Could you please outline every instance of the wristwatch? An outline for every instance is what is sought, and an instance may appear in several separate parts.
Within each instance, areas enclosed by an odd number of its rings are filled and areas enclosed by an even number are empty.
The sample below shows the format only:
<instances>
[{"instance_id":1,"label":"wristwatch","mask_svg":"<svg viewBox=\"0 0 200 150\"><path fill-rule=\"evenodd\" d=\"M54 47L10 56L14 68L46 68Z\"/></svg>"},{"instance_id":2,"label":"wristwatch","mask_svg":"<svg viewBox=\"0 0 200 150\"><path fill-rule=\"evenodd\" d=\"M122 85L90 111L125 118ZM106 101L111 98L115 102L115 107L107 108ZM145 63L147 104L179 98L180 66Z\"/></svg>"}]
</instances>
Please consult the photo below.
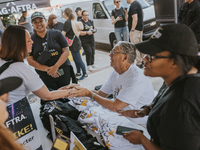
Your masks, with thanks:
<instances>
[{"instance_id":1,"label":"wristwatch","mask_svg":"<svg viewBox=\"0 0 200 150\"><path fill-rule=\"evenodd\" d=\"M92 101L96 101L94 99L94 96L97 94L93 93L91 99Z\"/></svg>"},{"instance_id":2,"label":"wristwatch","mask_svg":"<svg viewBox=\"0 0 200 150\"><path fill-rule=\"evenodd\" d=\"M131 30L131 32L135 31L136 30Z\"/></svg>"}]
</instances>

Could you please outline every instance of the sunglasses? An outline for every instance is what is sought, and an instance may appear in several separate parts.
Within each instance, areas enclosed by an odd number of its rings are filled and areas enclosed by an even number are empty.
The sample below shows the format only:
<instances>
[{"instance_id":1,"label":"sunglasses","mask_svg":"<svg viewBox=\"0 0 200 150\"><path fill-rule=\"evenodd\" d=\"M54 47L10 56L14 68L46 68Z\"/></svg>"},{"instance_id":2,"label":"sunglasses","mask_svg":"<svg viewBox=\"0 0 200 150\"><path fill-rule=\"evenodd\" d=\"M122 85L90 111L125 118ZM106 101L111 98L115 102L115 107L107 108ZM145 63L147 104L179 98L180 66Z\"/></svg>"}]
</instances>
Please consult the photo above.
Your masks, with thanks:
<instances>
[{"instance_id":1,"label":"sunglasses","mask_svg":"<svg viewBox=\"0 0 200 150\"><path fill-rule=\"evenodd\" d=\"M174 56L161 56L149 55L145 55L144 58L146 57L149 62L151 63L153 59L166 58L174 58Z\"/></svg>"},{"instance_id":2,"label":"sunglasses","mask_svg":"<svg viewBox=\"0 0 200 150\"><path fill-rule=\"evenodd\" d=\"M114 3L118 3L122 1L117 1Z\"/></svg>"}]
</instances>

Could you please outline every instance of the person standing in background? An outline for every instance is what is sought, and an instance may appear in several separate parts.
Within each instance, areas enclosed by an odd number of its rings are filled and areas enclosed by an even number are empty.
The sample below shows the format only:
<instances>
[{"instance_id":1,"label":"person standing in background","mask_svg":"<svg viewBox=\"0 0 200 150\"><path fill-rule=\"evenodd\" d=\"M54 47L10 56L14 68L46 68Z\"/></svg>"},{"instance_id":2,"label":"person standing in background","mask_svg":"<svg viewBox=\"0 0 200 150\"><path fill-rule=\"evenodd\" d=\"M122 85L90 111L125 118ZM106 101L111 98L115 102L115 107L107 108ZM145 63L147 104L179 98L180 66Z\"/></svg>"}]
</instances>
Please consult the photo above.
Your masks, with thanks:
<instances>
[{"instance_id":1,"label":"person standing in background","mask_svg":"<svg viewBox=\"0 0 200 150\"><path fill-rule=\"evenodd\" d=\"M114 24L115 28L115 36L117 40L117 42L122 41L129 41L128 29L126 25L126 23L128 19L128 12L126 8L125 10L122 6L121 8L121 1L119 0L113 0L114 4L117 7L113 10L112 11L112 17L111 15L112 20L112 24Z\"/></svg>"},{"instance_id":2,"label":"person standing in background","mask_svg":"<svg viewBox=\"0 0 200 150\"><path fill-rule=\"evenodd\" d=\"M22 15L19 20L18 25L22 25L28 22L26 18L28 13L26 12L28 11L24 11L23 10Z\"/></svg>"},{"instance_id":3,"label":"person standing in background","mask_svg":"<svg viewBox=\"0 0 200 150\"><path fill-rule=\"evenodd\" d=\"M26 18L28 13L26 12L28 11L23 11L22 14L21 18L19 19L18 24L19 25L25 26L31 35L33 34L33 29L31 23L26 19L28 18Z\"/></svg>"},{"instance_id":4,"label":"person standing in background","mask_svg":"<svg viewBox=\"0 0 200 150\"><path fill-rule=\"evenodd\" d=\"M79 7L77 7L75 11L77 15L77 21L80 21L82 18L82 9Z\"/></svg>"},{"instance_id":5,"label":"person standing in background","mask_svg":"<svg viewBox=\"0 0 200 150\"><path fill-rule=\"evenodd\" d=\"M129 9L128 16L128 26L130 35L130 39L131 43L136 44L142 42L143 28L143 13L141 4L138 1L134 0L126 0L128 4L131 4ZM136 65L141 68L143 68L142 57L143 59L143 54L141 53L137 50L136 53L137 54L136 61Z\"/></svg>"},{"instance_id":6,"label":"person standing in background","mask_svg":"<svg viewBox=\"0 0 200 150\"><path fill-rule=\"evenodd\" d=\"M48 22L47 29L56 29L60 31L62 31L63 27L63 23L58 21L57 18L57 16L53 14L51 14L48 19Z\"/></svg>"},{"instance_id":7,"label":"person standing in background","mask_svg":"<svg viewBox=\"0 0 200 150\"><path fill-rule=\"evenodd\" d=\"M63 29L62 31L63 35L67 37L69 39L73 39L74 37L74 40L71 46L69 47L74 61L77 69L76 77L80 77L79 78L78 80L82 80L88 77L88 74L86 72L86 68L84 63L82 59L79 50L80 52L81 47L81 43L79 37L78 39L79 33L80 32L75 32L73 31L77 31L76 24L77 22L75 23L75 16L72 11L71 8L66 8L64 11L64 16L66 20L66 23L65 21ZM83 25L82 22L78 22L81 23L82 27L81 29L83 29ZM81 76L81 69L83 74ZM74 24L72 25L73 22Z\"/></svg>"},{"instance_id":8,"label":"person standing in background","mask_svg":"<svg viewBox=\"0 0 200 150\"><path fill-rule=\"evenodd\" d=\"M197 40L197 41L200 46L200 2L197 0L185 0L185 1L181 6L179 12L178 21L180 24L184 24L190 27L193 31Z\"/></svg>"},{"instance_id":9,"label":"person standing in background","mask_svg":"<svg viewBox=\"0 0 200 150\"><path fill-rule=\"evenodd\" d=\"M80 37L82 44L82 46L84 50L86 57L87 67L89 71L93 71L93 68L97 68L98 67L94 64L95 58L94 59L95 53L95 46L94 33L96 33L96 29L95 28L92 20L88 19L89 18L89 14L88 11L84 10L82 12L82 19L79 21L83 21L82 22L84 26L84 28L80 33Z\"/></svg>"}]
</instances>

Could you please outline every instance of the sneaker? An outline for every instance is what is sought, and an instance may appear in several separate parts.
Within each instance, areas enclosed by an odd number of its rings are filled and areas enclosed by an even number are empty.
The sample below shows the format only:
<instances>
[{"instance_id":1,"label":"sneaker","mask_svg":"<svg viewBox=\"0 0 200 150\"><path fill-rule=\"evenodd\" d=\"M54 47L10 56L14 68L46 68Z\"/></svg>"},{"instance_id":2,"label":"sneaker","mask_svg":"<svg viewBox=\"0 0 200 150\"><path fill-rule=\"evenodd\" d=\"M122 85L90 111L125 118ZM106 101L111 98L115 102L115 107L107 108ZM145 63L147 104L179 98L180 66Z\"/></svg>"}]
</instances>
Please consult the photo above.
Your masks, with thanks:
<instances>
[{"instance_id":1,"label":"sneaker","mask_svg":"<svg viewBox=\"0 0 200 150\"><path fill-rule=\"evenodd\" d=\"M87 65L88 71L93 71L93 69L91 65L89 65L88 67Z\"/></svg>"},{"instance_id":2,"label":"sneaker","mask_svg":"<svg viewBox=\"0 0 200 150\"><path fill-rule=\"evenodd\" d=\"M84 74L86 75L82 75L82 77L78 79L78 81L83 80L88 77L88 74Z\"/></svg>"},{"instance_id":3,"label":"sneaker","mask_svg":"<svg viewBox=\"0 0 200 150\"><path fill-rule=\"evenodd\" d=\"M98 68L98 66L94 64L93 63L92 68Z\"/></svg>"},{"instance_id":4,"label":"sneaker","mask_svg":"<svg viewBox=\"0 0 200 150\"><path fill-rule=\"evenodd\" d=\"M76 73L76 78L78 79L82 76L81 73Z\"/></svg>"}]
</instances>

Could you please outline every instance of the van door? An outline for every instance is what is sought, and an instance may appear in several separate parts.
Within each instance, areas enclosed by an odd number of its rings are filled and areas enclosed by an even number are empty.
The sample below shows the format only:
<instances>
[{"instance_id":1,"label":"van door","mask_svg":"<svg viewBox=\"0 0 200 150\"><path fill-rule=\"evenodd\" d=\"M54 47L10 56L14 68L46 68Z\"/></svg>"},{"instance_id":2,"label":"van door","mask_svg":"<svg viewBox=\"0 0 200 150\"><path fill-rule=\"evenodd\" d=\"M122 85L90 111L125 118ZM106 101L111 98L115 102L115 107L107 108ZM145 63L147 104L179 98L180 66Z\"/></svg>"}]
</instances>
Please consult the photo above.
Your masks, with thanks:
<instances>
[{"instance_id":1,"label":"van door","mask_svg":"<svg viewBox=\"0 0 200 150\"><path fill-rule=\"evenodd\" d=\"M92 7L93 19L95 28L97 28L97 33L93 34L95 35L95 40L96 42L105 43L109 44L110 42L109 38L109 34L112 32L114 32L114 27L111 22L111 19L104 7L101 3L95 2Z\"/></svg>"}]
</instances>

